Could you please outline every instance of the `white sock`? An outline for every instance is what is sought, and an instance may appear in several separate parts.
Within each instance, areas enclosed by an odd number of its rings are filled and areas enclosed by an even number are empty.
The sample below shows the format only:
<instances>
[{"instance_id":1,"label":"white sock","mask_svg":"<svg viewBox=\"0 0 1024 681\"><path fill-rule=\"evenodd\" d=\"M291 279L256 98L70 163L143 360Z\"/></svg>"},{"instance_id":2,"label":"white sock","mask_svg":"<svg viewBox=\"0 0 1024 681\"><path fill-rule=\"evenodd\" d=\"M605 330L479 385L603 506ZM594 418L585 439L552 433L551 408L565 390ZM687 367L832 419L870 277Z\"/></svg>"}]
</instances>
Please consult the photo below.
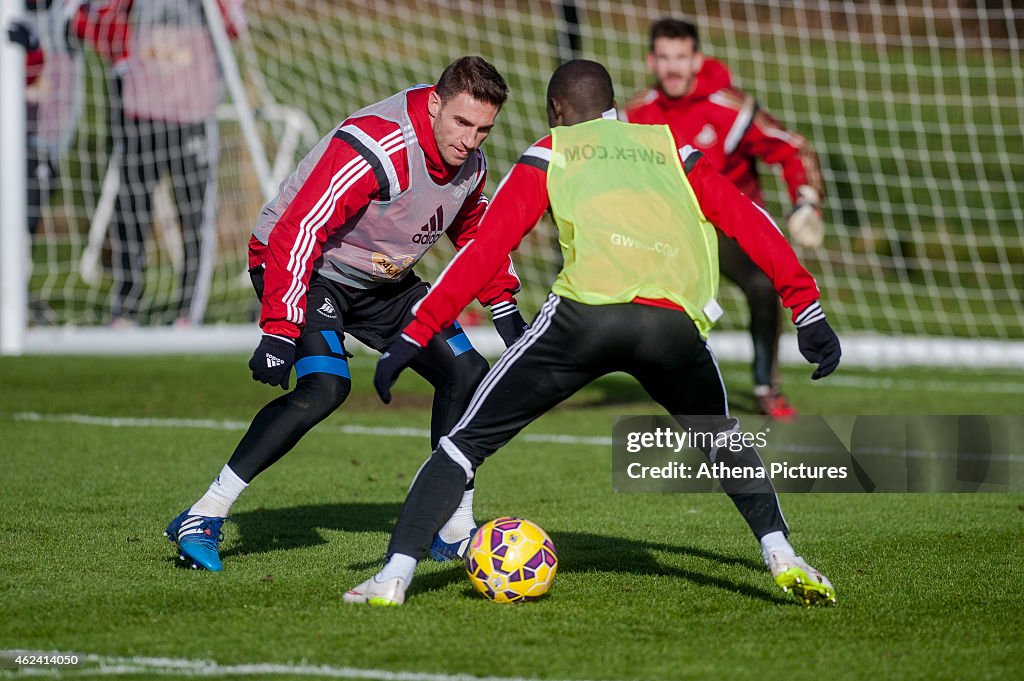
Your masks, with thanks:
<instances>
[{"instance_id":1,"label":"white sock","mask_svg":"<svg viewBox=\"0 0 1024 681\"><path fill-rule=\"evenodd\" d=\"M452 543L466 538L476 525L473 514L473 505L474 489L467 489L464 493L460 504L451 517L439 532L441 539L447 543Z\"/></svg>"},{"instance_id":2,"label":"white sock","mask_svg":"<svg viewBox=\"0 0 1024 681\"><path fill-rule=\"evenodd\" d=\"M380 583L396 577L401 577L407 587L411 583L417 563L416 559L405 554L395 553L390 558L384 568L373 578L376 582Z\"/></svg>"},{"instance_id":3,"label":"white sock","mask_svg":"<svg viewBox=\"0 0 1024 681\"><path fill-rule=\"evenodd\" d=\"M228 465L225 465L220 473L210 486L207 492L190 509L189 514L210 517L227 517L231 506L248 485L233 472Z\"/></svg>"},{"instance_id":4,"label":"white sock","mask_svg":"<svg viewBox=\"0 0 1024 681\"><path fill-rule=\"evenodd\" d=\"M788 554L796 556L795 551L782 531L777 531L766 534L761 539L762 556L767 566L769 554L775 552Z\"/></svg>"}]
</instances>

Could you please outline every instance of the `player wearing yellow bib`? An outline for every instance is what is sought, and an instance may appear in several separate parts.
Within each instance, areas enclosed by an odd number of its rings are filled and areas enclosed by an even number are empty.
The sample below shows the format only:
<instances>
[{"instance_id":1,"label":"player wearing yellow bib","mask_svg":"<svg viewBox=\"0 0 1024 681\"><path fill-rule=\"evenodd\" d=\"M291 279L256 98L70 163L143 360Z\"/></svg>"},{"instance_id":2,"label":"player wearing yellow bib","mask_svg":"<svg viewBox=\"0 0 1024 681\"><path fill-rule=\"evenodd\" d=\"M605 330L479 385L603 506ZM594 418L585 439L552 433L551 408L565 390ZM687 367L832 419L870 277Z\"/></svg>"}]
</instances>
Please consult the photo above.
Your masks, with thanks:
<instances>
[{"instance_id":1,"label":"player wearing yellow bib","mask_svg":"<svg viewBox=\"0 0 1024 681\"><path fill-rule=\"evenodd\" d=\"M630 373L669 414L715 417L700 422L717 433L734 429L717 364L703 336L720 312L714 300L718 282L715 226L733 238L769 276L797 326L799 346L806 359L819 365L811 377L825 377L838 366L841 348L818 303L819 290L771 219L689 147L677 150L668 127L627 124L616 120L611 79L603 65L576 59L557 68L548 86L548 115L552 133L527 150L500 186L474 242L459 253L414 311L415 318L378 362L374 385L387 403L393 382L445 320L454 318L549 207L557 224L564 265L544 306L524 335L508 349L479 385L465 413L418 472L396 525L384 570L346 593L346 602L393 605L402 603L416 565L427 552L433 536L457 507L464 487L484 460L539 416L599 376L618 371ZM763 558L778 586L792 590L806 604L834 603L835 591L827 579L795 553L772 485L766 479L742 485L721 483L761 544ZM763 466L755 450L748 448L734 456L747 465Z\"/></svg>"}]
</instances>

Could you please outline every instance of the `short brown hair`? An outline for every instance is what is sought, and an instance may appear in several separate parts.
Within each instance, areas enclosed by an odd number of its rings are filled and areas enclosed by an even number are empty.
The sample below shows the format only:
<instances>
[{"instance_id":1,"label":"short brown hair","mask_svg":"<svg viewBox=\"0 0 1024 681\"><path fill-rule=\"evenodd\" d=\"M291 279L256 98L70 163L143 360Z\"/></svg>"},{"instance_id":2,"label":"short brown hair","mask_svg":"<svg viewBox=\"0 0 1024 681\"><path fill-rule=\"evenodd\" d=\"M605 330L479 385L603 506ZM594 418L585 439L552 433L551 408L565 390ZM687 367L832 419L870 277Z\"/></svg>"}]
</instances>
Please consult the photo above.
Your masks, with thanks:
<instances>
[{"instance_id":1,"label":"short brown hair","mask_svg":"<svg viewBox=\"0 0 1024 681\"><path fill-rule=\"evenodd\" d=\"M504 79L496 68L479 56L466 56L453 61L442 73L436 85L436 91L443 103L461 93L469 94L473 99L491 104L499 108L506 102L508 95L508 87Z\"/></svg>"},{"instance_id":2,"label":"short brown hair","mask_svg":"<svg viewBox=\"0 0 1024 681\"><path fill-rule=\"evenodd\" d=\"M700 50L698 31L695 25L685 21L669 18L663 18L651 24L649 35L649 49L653 53L655 40L659 38L684 39L692 39L694 43L694 50L695 52Z\"/></svg>"}]
</instances>

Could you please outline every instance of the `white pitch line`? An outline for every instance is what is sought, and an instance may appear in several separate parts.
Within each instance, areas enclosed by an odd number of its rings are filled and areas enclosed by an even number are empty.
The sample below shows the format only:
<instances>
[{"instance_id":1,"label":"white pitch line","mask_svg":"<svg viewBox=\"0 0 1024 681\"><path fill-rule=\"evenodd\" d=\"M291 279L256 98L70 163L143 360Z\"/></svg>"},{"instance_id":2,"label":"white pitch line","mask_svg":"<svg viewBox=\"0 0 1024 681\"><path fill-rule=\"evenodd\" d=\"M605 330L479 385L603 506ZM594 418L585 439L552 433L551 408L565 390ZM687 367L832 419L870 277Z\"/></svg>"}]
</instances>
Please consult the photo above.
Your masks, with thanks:
<instances>
[{"instance_id":1,"label":"white pitch line","mask_svg":"<svg viewBox=\"0 0 1024 681\"><path fill-rule=\"evenodd\" d=\"M214 430L245 431L250 424L242 421L198 419L116 417L105 417L81 414L45 414L34 412L17 412L9 416L18 421L67 423L116 428L134 427L139 428L186 428ZM429 439L429 430L411 428L379 427L351 424L343 426L320 426L317 431L357 435ZM523 434L516 438L518 441L604 447L612 446L613 438L605 436L579 436L563 434ZM868 456L889 457L899 454L905 454L911 458L948 459L954 455L943 452L921 452L914 450L875 448L871 450L858 449L856 454L861 457ZM978 460L1020 462L1024 461L1024 455L1014 453L994 452L979 454L961 452L955 456L963 460ZM798 454L810 452L823 452L819 447L810 448L790 444L773 448L773 452Z\"/></svg>"},{"instance_id":2,"label":"white pitch line","mask_svg":"<svg viewBox=\"0 0 1024 681\"><path fill-rule=\"evenodd\" d=\"M984 393L1012 394L1019 395L1024 393L1024 382L982 382L977 380L963 381L932 379L892 378L884 376L868 376L844 375L837 373L823 379L823 385L841 387L886 390L898 390L912 392L920 391L953 393L958 391ZM727 382L741 382L748 375L726 370L723 375Z\"/></svg>"},{"instance_id":3,"label":"white pitch line","mask_svg":"<svg viewBox=\"0 0 1024 681\"><path fill-rule=\"evenodd\" d=\"M961 382L949 380L925 379L909 379L862 376L843 376L839 375L824 379L835 385L847 387L858 387L887 390L921 391L938 392L969 392L1014 394L1019 395L1024 393L1024 383L965 381Z\"/></svg>"},{"instance_id":4,"label":"white pitch line","mask_svg":"<svg viewBox=\"0 0 1024 681\"><path fill-rule=\"evenodd\" d=\"M145 674L201 676L206 677L233 676L274 676L281 675L380 681L538 681L525 677L504 677L414 672L407 672L323 665L260 664L222 665L210 660L195 660L176 658L144 657L116 657L93 654L67 653L46 653L50 655L78 655L79 662L77 666L57 667L18 667L11 676L48 676L55 677L83 675L88 676L116 676ZM8 676L12 670L4 670L1 674Z\"/></svg>"},{"instance_id":5,"label":"white pitch line","mask_svg":"<svg viewBox=\"0 0 1024 681\"><path fill-rule=\"evenodd\" d=\"M199 419L112 417L105 417L82 414L45 414L33 412L19 412L12 414L13 420L24 421L70 423L118 428L129 427L151 428L155 427L178 428L188 428L212 430L243 430L247 428L248 424L242 421Z\"/></svg>"},{"instance_id":6,"label":"white pitch line","mask_svg":"<svg viewBox=\"0 0 1024 681\"><path fill-rule=\"evenodd\" d=\"M94 426L118 428L132 427L141 428L187 428L211 430L245 431L250 424L242 421L199 419L112 417L78 414L45 414L34 412L18 412L10 415L16 421L71 423ZM317 431L379 437L391 437L429 439L429 430L404 427L380 427L350 424L342 426L321 425ZM606 436L579 436L564 434L528 434L517 436L517 441L603 447L613 446L613 438ZM981 455L985 460L1018 462L1024 460L1024 456L1004 453L988 453ZM905 451L901 449L871 451L858 449L857 455L862 456L890 456ZM913 458L950 458L934 452L916 452L911 450L904 453ZM805 453L801 446L792 444L775 449L784 453ZM961 457L966 456L970 457L970 453L959 453ZM805 451L821 451L817 448Z\"/></svg>"},{"instance_id":7,"label":"white pitch line","mask_svg":"<svg viewBox=\"0 0 1024 681\"><path fill-rule=\"evenodd\" d=\"M160 418L109 417L81 414L45 414L34 412L19 412L11 415L15 420L24 421L71 423L86 425L119 428L129 427L148 428L186 428L214 430L245 431L249 426L248 422L227 420ZM357 435L371 435L377 437L421 438L429 440L430 434L429 430L412 428L378 427L354 424L340 426L322 425L317 428L317 432L328 432ZM613 440L609 437L591 436L578 436L562 434L527 434L517 437L520 441L591 446L611 446Z\"/></svg>"}]
</instances>

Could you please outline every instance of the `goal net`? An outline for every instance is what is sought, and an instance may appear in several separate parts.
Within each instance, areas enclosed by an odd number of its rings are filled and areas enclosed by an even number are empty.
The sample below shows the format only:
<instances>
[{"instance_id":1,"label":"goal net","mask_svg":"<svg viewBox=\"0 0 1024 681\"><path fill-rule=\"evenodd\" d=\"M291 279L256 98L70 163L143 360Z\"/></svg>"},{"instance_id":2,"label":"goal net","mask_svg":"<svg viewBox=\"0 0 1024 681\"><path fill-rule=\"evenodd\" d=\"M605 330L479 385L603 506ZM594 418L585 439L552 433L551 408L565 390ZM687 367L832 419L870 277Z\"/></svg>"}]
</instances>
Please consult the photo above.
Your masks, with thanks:
<instances>
[{"instance_id":1,"label":"goal net","mask_svg":"<svg viewBox=\"0 0 1024 681\"><path fill-rule=\"evenodd\" d=\"M137 319L141 329L173 329L183 350L190 335L243 324L249 346L258 309L246 276L246 242L266 194L321 135L352 111L415 83L432 82L447 63L462 54L480 54L497 66L509 83L512 95L485 147L490 163L490 192L526 145L546 132L544 97L547 78L560 61L573 55L595 59L609 66L620 102L650 84L644 61L649 23L664 16L684 17L700 26L703 51L729 65L735 85L756 96L761 106L812 143L822 163L827 233L822 249L797 251L819 283L830 318L850 348L866 337L861 359L878 361L877 348L900 348L883 361L940 362L939 351L959 361L999 364L1024 361L1024 249L1021 189L1024 185L1024 10L1016 3L841 1L603 2L247 0L244 5L248 27L218 60L221 72L237 71L238 85L223 80L225 98L213 117L218 149L197 263L187 261L174 184L166 177L152 188L152 222L144 228L145 267ZM28 99L46 100L49 87L68 97L68 126L55 149L60 163L31 238L26 352L36 337L81 342L69 329L89 330L96 344L107 343L117 259L114 200L118 191L119 151L110 136L109 65L88 47L66 56L81 73L76 83L42 78L28 90ZM527 312L537 309L559 266L552 226L546 221L527 238L514 258L524 283L520 301ZM723 280L721 330L734 332L744 350L747 315L741 293ZM768 207L779 223L790 205L776 167L760 166ZM451 248L441 242L417 269L422 278L432 280L451 256ZM185 267L200 277L191 307L184 316L175 306ZM186 47L169 43L160 59L188 59ZM110 329L128 339L132 330Z\"/></svg>"}]
</instances>

